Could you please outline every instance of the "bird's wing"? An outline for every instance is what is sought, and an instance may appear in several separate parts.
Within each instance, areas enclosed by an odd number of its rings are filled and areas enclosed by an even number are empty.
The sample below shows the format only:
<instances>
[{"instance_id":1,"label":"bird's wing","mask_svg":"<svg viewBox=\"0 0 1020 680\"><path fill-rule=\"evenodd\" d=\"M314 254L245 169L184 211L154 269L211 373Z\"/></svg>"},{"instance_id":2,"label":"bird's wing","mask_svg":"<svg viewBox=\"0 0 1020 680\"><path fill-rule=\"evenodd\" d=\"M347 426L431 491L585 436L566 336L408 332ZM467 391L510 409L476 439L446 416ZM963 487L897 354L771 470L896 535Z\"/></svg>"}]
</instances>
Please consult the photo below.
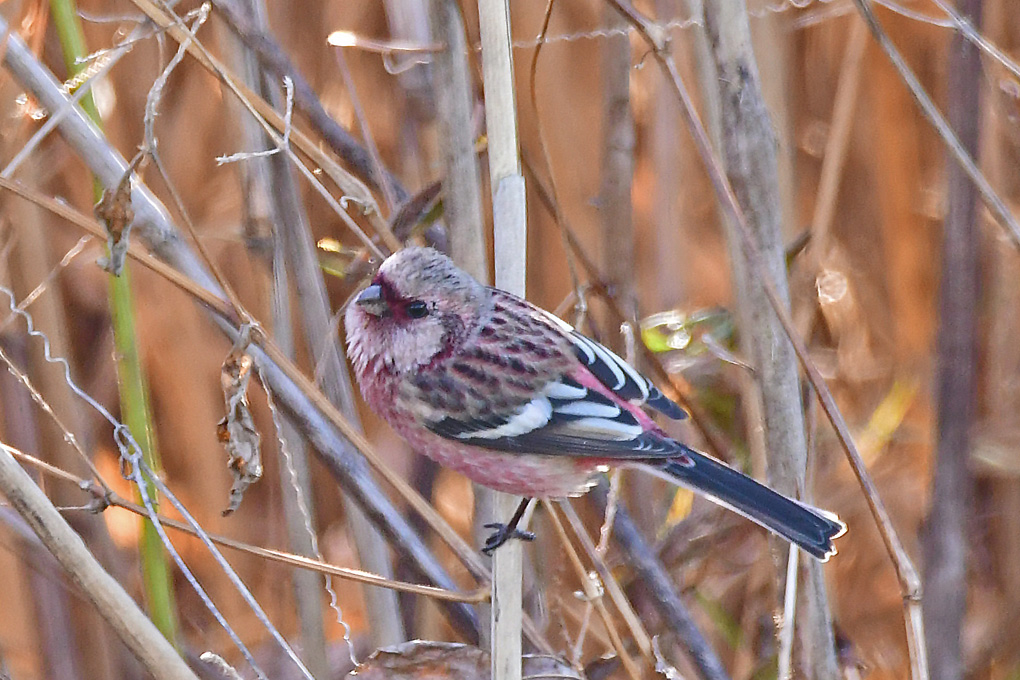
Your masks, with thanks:
<instances>
[{"instance_id":1,"label":"bird's wing","mask_svg":"<svg viewBox=\"0 0 1020 680\"><path fill-rule=\"evenodd\" d=\"M647 403L674 417L682 417L684 412L624 361L604 347L574 332L572 328L552 315L519 298L493 288L493 313L477 334L439 367L420 371L405 384L400 399L420 422L435 433L451 440L500 451L553 455L604 457L608 459L648 459L672 457L682 453L679 445L660 432L640 411L640 404Z\"/></svg>"},{"instance_id":2,"label":"bird's wing","mask_svg":"<svg viewBox=\"0 0 1020 680\"><path fill-rule=\"evenodd\" d=\"M448 439L493 450L544 455L589 456L611 459L640 459L671 458L683 453L682 447L676 442L655 431L646 430L630 412L607 397L565 376L545 384L539 394L507 410L453 414L425 421L425 425L433 432Z\"/></svg>"},{"instance_id":3,"label":"bird's wing","mask_svg":"<svg viewBox=\"0 0 1020 680\"><path fill-rule=\"evenodd\" d=\"M568 324L551 313L537 308L547 322L556 326L564 332L576 356L599 381L619 397L637 405L646 405L674 420L686 418L687 414L681 407L668 398L649 380L623 359L601 344L581 334Z\"/></svg>"}]
</instances>

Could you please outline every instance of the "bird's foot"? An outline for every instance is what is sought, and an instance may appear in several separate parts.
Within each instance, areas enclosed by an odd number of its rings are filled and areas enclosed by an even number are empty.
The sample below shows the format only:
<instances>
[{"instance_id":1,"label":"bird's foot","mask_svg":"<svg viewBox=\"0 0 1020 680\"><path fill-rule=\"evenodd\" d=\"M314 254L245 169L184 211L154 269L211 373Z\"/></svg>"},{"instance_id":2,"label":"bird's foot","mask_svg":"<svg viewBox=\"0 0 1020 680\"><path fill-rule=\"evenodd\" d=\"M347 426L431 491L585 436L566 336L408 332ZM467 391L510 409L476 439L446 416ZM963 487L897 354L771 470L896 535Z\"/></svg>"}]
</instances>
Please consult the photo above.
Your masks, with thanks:
<instances>
[{"instance_id":1,"label":"bird's foot","mask_svg":"<svg viewBox=\"0 0 1020 680\"><path fill-rule=\"evenodd\" d=\"M488 537L482 550L486 555L490 555L498 548L511 539L517 539L527 541L531 541L535 539L535 535L533 532L520 530L513 525L508 525L501 523L491 523L483 525L485 528L494 529L493 533Z\"/></svg>"}]
</instances>

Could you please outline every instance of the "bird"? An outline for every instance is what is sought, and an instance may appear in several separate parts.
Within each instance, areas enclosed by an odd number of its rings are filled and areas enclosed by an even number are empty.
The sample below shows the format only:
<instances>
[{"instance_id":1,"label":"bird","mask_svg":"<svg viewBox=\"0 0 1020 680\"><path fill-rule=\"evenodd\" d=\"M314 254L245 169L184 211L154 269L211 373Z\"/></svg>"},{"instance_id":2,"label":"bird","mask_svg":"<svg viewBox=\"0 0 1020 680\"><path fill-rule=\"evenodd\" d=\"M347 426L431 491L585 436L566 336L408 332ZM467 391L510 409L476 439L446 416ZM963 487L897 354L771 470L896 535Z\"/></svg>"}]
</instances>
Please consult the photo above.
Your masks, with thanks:
<instances>
[{"instance_id":1,"label":"bird","mask_svg":"<svg viewBox=\"0 0 1020 680\"><path fill-rule=\"evenodd\" d=\"M678 421L687 413L626 361L554 315L506 291L481 284L442 253L429 247L408 246L385 258L368 285L352 299L344 314L348 356L366 404L420 453L486 487L525 498L508 524L487 525L495 530L483 547L488 554L511 538L533 539L533 534L517 529L529 498L558 499L585 494L611 467L639 468L701 494L790 541L822 562L837 553L833 541L847 530L836 515L785 496L717 460L668 436L645 409Z\"/></svg>"}]
</instances>

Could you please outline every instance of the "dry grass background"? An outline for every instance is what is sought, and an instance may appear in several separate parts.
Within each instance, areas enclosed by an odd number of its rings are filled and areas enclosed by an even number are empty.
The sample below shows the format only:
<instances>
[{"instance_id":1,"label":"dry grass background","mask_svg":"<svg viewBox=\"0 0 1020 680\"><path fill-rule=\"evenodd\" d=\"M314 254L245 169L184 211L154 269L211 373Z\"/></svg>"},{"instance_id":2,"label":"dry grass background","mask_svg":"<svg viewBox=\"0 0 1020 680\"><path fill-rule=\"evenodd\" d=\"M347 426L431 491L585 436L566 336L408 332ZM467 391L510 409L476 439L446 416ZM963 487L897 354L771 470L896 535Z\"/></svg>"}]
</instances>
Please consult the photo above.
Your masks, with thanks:
<instances>
[{"instance_id":1,"label":"dry grass background","mask_svg":"<svg viewBox=\"0 0 1020 680\"><path fill-rule=\"evenodd\" d=\"M944 148L883 54L868 38L828 244L818 264L846 293L820 304L818 278L806 255L792 259L790 275L794 314L859 441L910 556L920 561L919 535L927 509L935 443L934 341L946 164ZM1018 263L1001 230L981 209L980 394L971 460L975 483L970 511L965 656L967 677L1010 678L1020 673L1020 460L1016 451ZM208 530L260 545L286 547L271 421L262 396L252 397L266 450L265 480L249 490L239 512L222 518L231 481L215 431L223 409L217 373L230 345L189 298L149 271L133 268L139 328L167 481ZM636 297L642 314L732 305L730 276L715 198L654 61L632 35L631 95L636 126L633 204ZM625 479L633 510L649 536L664 540L663 555L702 628L735 678L769 678L776 588L774 566L762 532L697 503L678 533L664 530L672 491L642 479ZM836 0L793 6L752 3L752 24L765 93L777 131L788 240L792 241L810 224L842 61L857 18L850 4ZM239 107L193 59L185 59L170 78L156 125L163 157L205 244L251 311L268 321L271 281L263 261L245 246L238 164L218 166L214 157L240 151ZM22 297L57 271L31 311L87 391L112 408L118 404L105 275L94 263L102 248L95 240L66 266L54 269L82 234L8 194L0 197L0 282ZM541 122L563 211L587 251L603 264L616 256L601 243L599 213L602 37L591 35L544 44L537 72L538 121L528 100L527 69L534 46L516 49L523 150L546 182L537 130ZM848 677L901 678L908 670L899 585L859 490L827 425L813 410L817 425L814 497L852 527L825 571ZM425 65L390 74L378 54L351 48L345 52L380 156L413 192L439 177L438 139ZM337 28L378 39L390 35L387 12L410 11L416 2L269 2L271 29L338 122L354 131L359 127L326 35ZM5 509L0 534L0 664L17 680L46 677L55 666L45 642L58 623L40 618L39 579L63 583L50 562L12 529ZM1020 81L987 56L981 73L982 167L1011 206L1017 200ZM149 38L114 68L97 93L110 142L129 158L141 142L144 96L173 50ZM578 629L577 581L556 555L561 550L548 523L539 518L530 583L553 646L566 648ZM105 477L126 497L108 427L68 397L18 324L9 324L0 337L89 447ZM529 195L529 298L551 310L572 290L558 228L533 191ZM951 30L882 10L880 18L927 88L944 109ZM16 176L88 213L92 189L83 165L61 139L52 135ZM113 508L98 518L68 511L128 589L138 596L137 518ZM742 369L702 356L685 373L719 418L718 426L733 450L745 451L737 387ZM78 606L69 631L81 678L132 677L138 673L87 606ZM180 549L240 635L267 659L279 654L198 543L182 537ZM230 560L286 635L297 638L289 569L236 553ZM63 447L61 437L6 374L0 380L0 431L6 443L36 431L35 451L47 457ZM335 482L313 461L316 512L324 556L338 565L358 566ZM66 75L44 3L6 0L0 10L62 79ZM179 611L188 650L215 650L236 661L227 637L179 578ZM0 73L0 158L11 158L40 124L26 116L17 83ZM470 486L454 475L439 473L433 497L438 510L465 536L470 536ZM556 4L549 34L590 33L607 22L601 4L586 0ZM1015 1L986 0L983 33L1010 55L1020 47ZM372 623L357 585L333 580L359 651L370 649ZM367 433L392 466L411 477L415 464L405 445L365 411ZM314 234L356 244L339 219L303 184ZM673 30L674 49L688 83L698 83L697 26ZM512 5L515 35L526 42L540 29L545 3L517 0ZM455 635L432 607L419 609L410 637L439 638ZM111 45L131 24L85 21L86 35L92 49ZM337 673L344 667L341 629L323 597L323 616ZM219 54L229 55L228 31L214 13L199 36ZM94 17L135 12L129 3L89 0L80 7ZM686 18L685 4L662 0L640 8L661 18ZM58 481L44 486L59 505L82 505L82 496ZM580 660L590 664L608 649L596 624ZM666 632L638 588L637 607L650 632ZM599 302L592 307L604 341L619 343ZM328 280L335 309L357 282ZM150 170L146 180L167 205L173 205L165 187ZM469 44L479 41L473 8L466 7ZM935 17L936 6L916 1L909 8ZM681 426L676 433L697 442L694 431ZM622 581L627 567L611 554ZM74 603L74 590L57 589Z\"/></svg>"}]
</instances>

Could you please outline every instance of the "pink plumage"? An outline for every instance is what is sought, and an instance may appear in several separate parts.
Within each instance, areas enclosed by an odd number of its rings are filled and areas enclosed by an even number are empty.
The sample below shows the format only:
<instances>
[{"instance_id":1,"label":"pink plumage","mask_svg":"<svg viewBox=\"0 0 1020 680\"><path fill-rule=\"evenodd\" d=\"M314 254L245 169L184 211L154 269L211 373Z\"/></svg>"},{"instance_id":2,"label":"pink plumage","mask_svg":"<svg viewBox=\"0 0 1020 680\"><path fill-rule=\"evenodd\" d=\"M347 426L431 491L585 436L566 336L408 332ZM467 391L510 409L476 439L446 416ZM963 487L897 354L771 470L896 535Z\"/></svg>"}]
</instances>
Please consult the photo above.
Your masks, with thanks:
<instances>
[{"instance_id":1,"label":"pink plumage","mask_svg":"<svg viewBox=\"0 0 1020 680\"><path fill-rule=\"evenodd\" d=\"M365 401L418 451L488 487L523 496L556 498L583 493L609 465L639 466L701 492L801 546L821 560L835 553L831 540L846 529L834 516L787 498L668 437L643 410L647 406L675 419L685 417L683 411L622 359L552 315L508 293L478 283L439 252L426 248L407 248L385 260L372 282L345 311L349 353Z\"/></svg>"}]
</instances>

